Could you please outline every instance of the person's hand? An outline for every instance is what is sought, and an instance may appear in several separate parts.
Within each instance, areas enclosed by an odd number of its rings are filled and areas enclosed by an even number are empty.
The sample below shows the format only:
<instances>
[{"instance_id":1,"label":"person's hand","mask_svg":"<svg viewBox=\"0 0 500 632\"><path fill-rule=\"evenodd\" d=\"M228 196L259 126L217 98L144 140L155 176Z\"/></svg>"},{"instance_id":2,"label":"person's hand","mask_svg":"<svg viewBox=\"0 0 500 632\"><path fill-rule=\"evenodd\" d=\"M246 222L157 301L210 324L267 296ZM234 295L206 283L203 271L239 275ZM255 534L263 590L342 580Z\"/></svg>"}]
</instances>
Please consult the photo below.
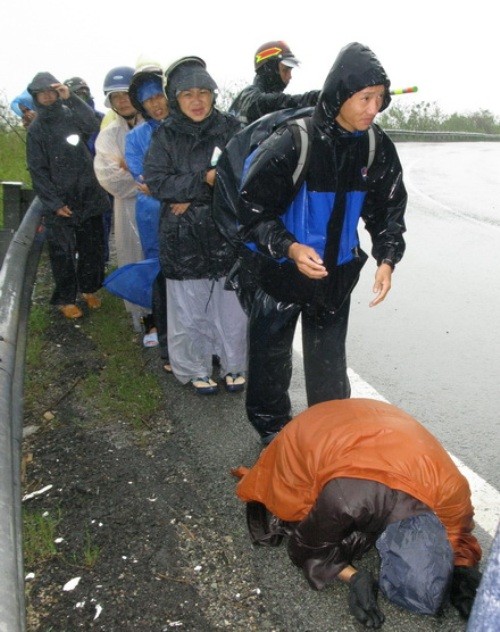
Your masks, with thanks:
<instances>
[{"instance_id":1,"label":"person's hand","mask_svg":"<svg viewBox=\"0 0 500 632\"><path fill-rule=\"evenodd\" d=\"M205 181L209 186L213 187L215 183L216 174L216 170L217 169L213 168L207 171L205 175Z\"/></svg>"},{"instance_id":2,"label":"person's hand","mask_svg":"<svg viewBox=\"0 0 500 632\"><path fill-rule=\"evenodd\" d=\"M312 247L295 242L290 245L287 256L295 262L300 272L311 279L320 279L329 275L320 256L318 254Z\"/></svg>"},{"instance_id":3,"label":"person's hand","mask_svg":"<svg viewBox=\"0 0 500 632\"><path fill-rule=\"evenodd\" d=\"M70 95L70 91L67 85L59 83L53 83L55 84L51 84L51 88L55 90L58 94L61 99L66 100L68 99Z\"/></svg>"},{"instance_id":4,"label":"person's hand","mask_svg":"<svg viewBox=\"0 0 500 632\"><path fill-rule=\"evenodd\" d=\"M28 109L22 110L23 112L22 120L22 124L24 128L27 128L36 117L36 115L37 115L35 111Z\"/></svg>"},{"instance_id":5,"label":"person's hand","mask_svg":"<svg viewBox=\"0 0 500 632\"><path fill-rule=\"evenodd\" d=\"M149 196L151 195L149 188L147 184L142 182L138 182L137 185L137 189L142 193Z\"/></svg>"},{"instance_id":6,"label":"person's hand","mask_svg":"<svg viewBox=\"0 0 500 632\"><path fill-rule=\"evenodd\" d=\"M170 205L171 210L174 215L181 215L189 208L190 204L189 202L187 203L175 203Z\"/></svg>"},{"instance_id":7,"label":"person's hand","mask_svg":"<svg viewBox=\"0 0 500 632\"><path fill-rule=\"evenodd\" d=\"M349 582L349 609L351 614L361 623L366 627L371 628L378 628L383 624L385 617L379 609L377 603L377 597L378 587L377 583L370 572L362 569L353 574Z\"/></svg>"},{"instance_id":8,"label":"person's hand","mask_svg":"<svg viewBox=\"0 0 500 632\"><path fill-rule=\"evenodd\" d=\"M450 600L452 604L458 611L461 617L466 620L469 618L474 600L482 577L481 573L474 567L455 566L453 572L450 595Z\"/></svg>"},{"instance_id":9,"label":"person's hand","mask_svg":"<svg viewBox=\"0 0 500 632\"><path fill-rule=\"evenodd\" d=\"M391 288L392 268L389 264L383 263L377 268L375 276L375 282L372 291L378 295L370 302L369 306L372 307L377 305L383 301Z\"/></svg>"},{"instance_id":10,"label":"person's hand","mask_svg":"<svg viewBox=\"0 0 500 632\"><path fill-rule=\"evenodd\" d=\"M55 214L59 217L67 217L65 218L71 217L73 213L72 212L69 207L65 205L66 206L64 206L57 210Z\"/></svg>"}]
</instances>

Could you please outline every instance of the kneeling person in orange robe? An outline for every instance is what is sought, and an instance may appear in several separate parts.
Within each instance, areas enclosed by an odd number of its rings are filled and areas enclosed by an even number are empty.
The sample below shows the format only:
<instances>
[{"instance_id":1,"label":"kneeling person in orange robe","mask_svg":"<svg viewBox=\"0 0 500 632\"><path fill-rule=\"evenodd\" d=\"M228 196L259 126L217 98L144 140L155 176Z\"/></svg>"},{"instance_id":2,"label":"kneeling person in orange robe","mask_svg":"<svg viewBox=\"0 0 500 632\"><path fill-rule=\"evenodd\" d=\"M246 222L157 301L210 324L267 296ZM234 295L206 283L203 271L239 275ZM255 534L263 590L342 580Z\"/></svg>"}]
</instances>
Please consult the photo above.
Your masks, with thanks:
<instances>
[{"instance_id":1,"label":"kneeling person in orange robe","mask_svg":"<svg viewBox=\"0 0 500 632\"><path fill-rule=\"evenodd\" d=\"M253 468L240 467L232 471L238 477L237 496L246 503L249 530L254 544L278 545L284 535L288 536L288 552L294 564L301 568L313 589L321 589L338 578L349 583L349 609L356 619L368 627L379 628L385 619L377 604L378 585L389 600L414 612L433 615L439 612L448 596L463 618L468 618L481 576L477 568L481 555L480 545L472 534L474 523L469 484L438 440L416 420L395 406L368 398L327 401L313 406L288 423L262 453ZM375 545L381 556L378 584L368 570L356 568L351 564Z\"/></svg>"}]
</instances>

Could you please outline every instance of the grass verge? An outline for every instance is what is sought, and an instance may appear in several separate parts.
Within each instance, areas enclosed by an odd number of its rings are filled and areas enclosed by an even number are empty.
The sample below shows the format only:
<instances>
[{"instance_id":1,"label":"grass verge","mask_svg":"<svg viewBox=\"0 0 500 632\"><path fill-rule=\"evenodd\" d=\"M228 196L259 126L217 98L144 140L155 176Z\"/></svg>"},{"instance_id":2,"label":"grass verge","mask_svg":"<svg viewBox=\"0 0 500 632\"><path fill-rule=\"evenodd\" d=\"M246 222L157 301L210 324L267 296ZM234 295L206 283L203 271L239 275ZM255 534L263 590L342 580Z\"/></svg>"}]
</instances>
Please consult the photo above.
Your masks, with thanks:
<instances>
[{"instance_id":1,"label":"grass verge","mask_svg":"<svg viewBox=\"0 0 500 632\"><path fill-rule=\"evenodd\" d=\"M147 366L156 356L157 350L144 350L132 329L130 318L124 308L123 301L101 289L102 308L91 312L84 306L85 316L76 322L67 321L49 304L52 282L46 255L41 260L30 312L26 353L24 396L24 425L36 425L39 429L34 442L43 443L51 438L41 439L40 434L65 425L85 427L91 432L94 428L114 430L118 426L131 429L133 440L140 444L150 427L149 420L163 413L165 404L160 376ZM26 568L35 568L58 554L55 544L56 531L63 518L41 514L27 506L23 511L23 544ZM72 562L90 568L98 561L101 551L87 532L82 548ZM35 476L25 487L39 488L43 483Z\"/></svg>"},{"instance_id":2,"label":"grass verge","mask_svg":"<svg viewBox=\"0 0 500 632\"><path fill-rule=\"evenodd\" d=\"M23 540L24 560L26 568L31 568L38 564L49 560L58 554L55 540L57 536L57 527L61 519L61 515L52 516L45 512L34 511L25 509L23 512Z\"/></svg>"},{"instance_id":3,"label":"grass verge","mask_svg":"<svg viewBox=\"0 0 500 632\"><path fill-rule=\"evenodd\" d=\"M85 317L73 323L63 322L60 316L49 303L52 282L44 256L38 276L29 321L29 331L26 355L25 417L39 419L43 407L48 411L65 397L64 387L68 391L74 387L75 398L82 402L90 402L96 417L103 423L126 422L138 431L148 427L148 421L162 408L164 397L159 376L148 369L148 365L155 356L156 350L152 350L152 354L143 349L131 327L130 319L124 308L123 301L103 290L99 291L103 301L101 309L94 311L86 311ZM71 373L74 377L72 386L61 386ZM54 385L54 395L50 398L50 389ZM85 356L91 356L90 361L85 361Z\"/></svg>"}]
</instances>

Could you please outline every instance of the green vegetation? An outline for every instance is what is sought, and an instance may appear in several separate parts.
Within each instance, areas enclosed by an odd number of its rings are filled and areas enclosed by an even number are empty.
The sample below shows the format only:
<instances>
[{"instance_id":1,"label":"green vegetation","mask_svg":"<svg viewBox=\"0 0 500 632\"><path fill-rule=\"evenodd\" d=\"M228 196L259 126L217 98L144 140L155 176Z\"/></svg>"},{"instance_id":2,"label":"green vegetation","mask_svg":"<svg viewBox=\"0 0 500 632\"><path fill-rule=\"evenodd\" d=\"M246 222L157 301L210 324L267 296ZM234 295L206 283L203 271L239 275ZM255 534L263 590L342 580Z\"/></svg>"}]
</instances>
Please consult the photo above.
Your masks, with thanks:
<instances>
[{"instance_id":1,"label":"green vegetation","mask_svg":"<svg viewBox=\"0 0 500 632\"><path fill-rule=\"evenodd\" d=\"M410 106L393 102L388 110L379 115L376 122L383 128L389 130L425 131L440 132L461 132L495 134L500 134L500 119L487 110L482 110L475 112L464 114L455 113L451 115L445 115L435 103L420 102Z\"/></svg>"},{"instance_id":2,"label":"green vegetation","mask_svg":"<svg viewBox=\"0 0 500 632\"><path fill-rule=\"evenodd\" d=\"M92 542L92 537L87 529L85 536L85 541L83 553L83 558L85 567L92 568L96 563L99 557L101 551L99 546Z\"/></svg>"},{"instance_id":3,"label":"green vegetation","mask_svg":"<svg viewBox=\"0 0 500 632\"><path fill-rule=\"evenodd\" d=\"M36 365L40 362L43 350L43 341L41 336L50 323L49 315L47 311L43 306L36 304L32 306L30 316L30 343L27 347L26 364Z\"/></svg>"},{"instance_id":4,"label":"green vegetation","mask_svg":"<svg viewBox=\"0 0 500 632\"><path fill-rule=\"evenodd\" d=\"M94 360L89 364L81 378L74 385L78 401L91 401L98 418L112 424L117 421L128 422L139 432L148 426L148 422L163 405L163 393L159 377L147 369L147 363L153 356L146 356L131 329L130 317L125 310L121 299L101 290L103 301L101 309L89 313L78 322L79 329L89 340L89 352ZM47 256L42 255L28 326L29 330L26 354L25 413L39 419L41 412L40 408L52 406L47 399L47 385L63 383L61 372L65 371L66 364L54 352L50 338L54 318L61 318L49 303L52 286ZM64 393L58 393L54 398L65 397Z\"/></svg>"},{"instance_id":5,"label":"green vegetation","mask_svg":"<svg viewBox=\"0 0 500 632\"><path fill-rule=\"evenodd\" d=\"M62 520L62 515L52 516L46 512L32 511L28 509L23 509L23 541L24 565L27 570L37 568L40 564L60 555L56 545L57 529ZM72 556L71 564L92 568L99 558L101 551L99 546L93 542L91 534L86 530L81 556L76 552Z\"/></svg>"},{"instance_id":6,"label":"green vegetation","mask_svg":"<svg viewBox=\"0 0 500 632\"><path fill-rule=\"evenodd\" d=\"M52 558L58 554L55 542L57 536L56 531L57 527L61 520L61 515L54 517L49 514L23 509L23 539L24 561L25 568L29 570L33 568L37 565Z\"/></svg>"},{"instance_id":7,"label":"green vegetation","mask_svg":"<svg viewBox=\"0 0 500 632\"><path fill-rule=\"evenodd\" d=\"M83 396L92 400L93 406L101 410L102 418L112 420L118 419L127 420L139 431L145 423L147 427L147 421L162 406L163 394L157 377L146 370L142 349L139 345L124 344L124 340L130 337L130 319L123 306L123 301L105 292L102 308L82 320L82 329L97 346L100 354L105 357L105 366L99 374L90 373L82 384Z\"/></svg>"},{"instance_id":8,"label":"green vegetation","mask_svg":"<svg viewBox=\"0 0 500 632\"><path fill-rule=\"evenodd\" d=\"M26 158L26 132L20 123L20 119L13 114L9 108L4 94L0 93L0 182L5 181L15 181L24 183L31 189L31 179L27 169ZM3 192L0 187L0 226L3 226Z\"/></svg>"}]
</instances>

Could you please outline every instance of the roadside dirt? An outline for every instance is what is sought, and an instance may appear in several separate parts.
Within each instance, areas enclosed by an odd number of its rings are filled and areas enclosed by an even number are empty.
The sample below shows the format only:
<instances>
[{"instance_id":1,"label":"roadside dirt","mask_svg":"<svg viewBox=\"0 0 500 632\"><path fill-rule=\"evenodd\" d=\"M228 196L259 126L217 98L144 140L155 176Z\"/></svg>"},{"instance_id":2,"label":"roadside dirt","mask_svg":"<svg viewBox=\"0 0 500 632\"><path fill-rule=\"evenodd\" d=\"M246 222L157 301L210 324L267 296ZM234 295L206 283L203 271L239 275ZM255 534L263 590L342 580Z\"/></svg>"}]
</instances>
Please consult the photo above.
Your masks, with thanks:
<instances>
[{"instance_id":1,"label":"roadside dirt","mask_svg":"<svg viewBox=\"0 0 500 632\"><path fill-rule=\"evenodd\" d=\"M186 398L196 404L198 397L176 385L173 376L164 376L156 350L143 350L148 370L156 372L165 390L165 407L138 432L128 423L97 418L91 401L82 399L81 385L88 376L100 371L106 362L79 326L54 312L52 324L43 336L43 362L30 370L53 375L34 405L25 411L25 428L37 431L25 438L23 445L25 470L24 495L52 486L43 493L23 502L23 507L57 518L57 555L47 562L25 569L29 632L71 632L75 630L142 631L231 629L236 630L277 630L264 611L252 578L243 571L235 573L241 553L232 536L218 530L218 510L207 500L203 469L193 468L191 440L169 413L169 400ZM73 590L63 589L74 578L81 578ZM245 533L239 545L249 548ZM129 344L139 344L131 334Z\"/></svg>"},{"instance_id":2,"label":"roadside dirt","mask_svg":"<svg viewBox=\"0 0 500 632\"><path fill-rule=\"evenodd\" d=\"M109 420L93 406L92 397L83 397L83 384L103 371L107 361L77 323L67 322L55 313L42 341L42 360L29 370L45 381L43 389L25 409L25 429L37 429L22 442L25 459L24 494L47 490L23 502L23 509L47 514L59 521L56 531L56 557L26 569L27 632L127 632L208 631L257 632L359 632L362 628L348 612L347 587L340 583L321 591L312 591L301 573L290 562L285 548L253 548L248 536L243 505L234 495L235 481L229 474L231 466L252 465L260 452L260 444L244 413L244 394L221 393L202 398L163 372L157 350L142 349L143 367L159 378L165 404L154 416L148 415L140 430L124 419ZM379 597L386 619L383 632L465 632L465 625L452 608L442 618L424 617L405 612ZM141 343L130 329L122 344L131 350ZM377 572L376 553L363 559L363 567ZM35 292L36 300L49 301L40 282ZM73 579L76 585L70 590L64 590ZM54 418L47 420L44 415L48 410Z\"/></svg>"}]
</instances>

